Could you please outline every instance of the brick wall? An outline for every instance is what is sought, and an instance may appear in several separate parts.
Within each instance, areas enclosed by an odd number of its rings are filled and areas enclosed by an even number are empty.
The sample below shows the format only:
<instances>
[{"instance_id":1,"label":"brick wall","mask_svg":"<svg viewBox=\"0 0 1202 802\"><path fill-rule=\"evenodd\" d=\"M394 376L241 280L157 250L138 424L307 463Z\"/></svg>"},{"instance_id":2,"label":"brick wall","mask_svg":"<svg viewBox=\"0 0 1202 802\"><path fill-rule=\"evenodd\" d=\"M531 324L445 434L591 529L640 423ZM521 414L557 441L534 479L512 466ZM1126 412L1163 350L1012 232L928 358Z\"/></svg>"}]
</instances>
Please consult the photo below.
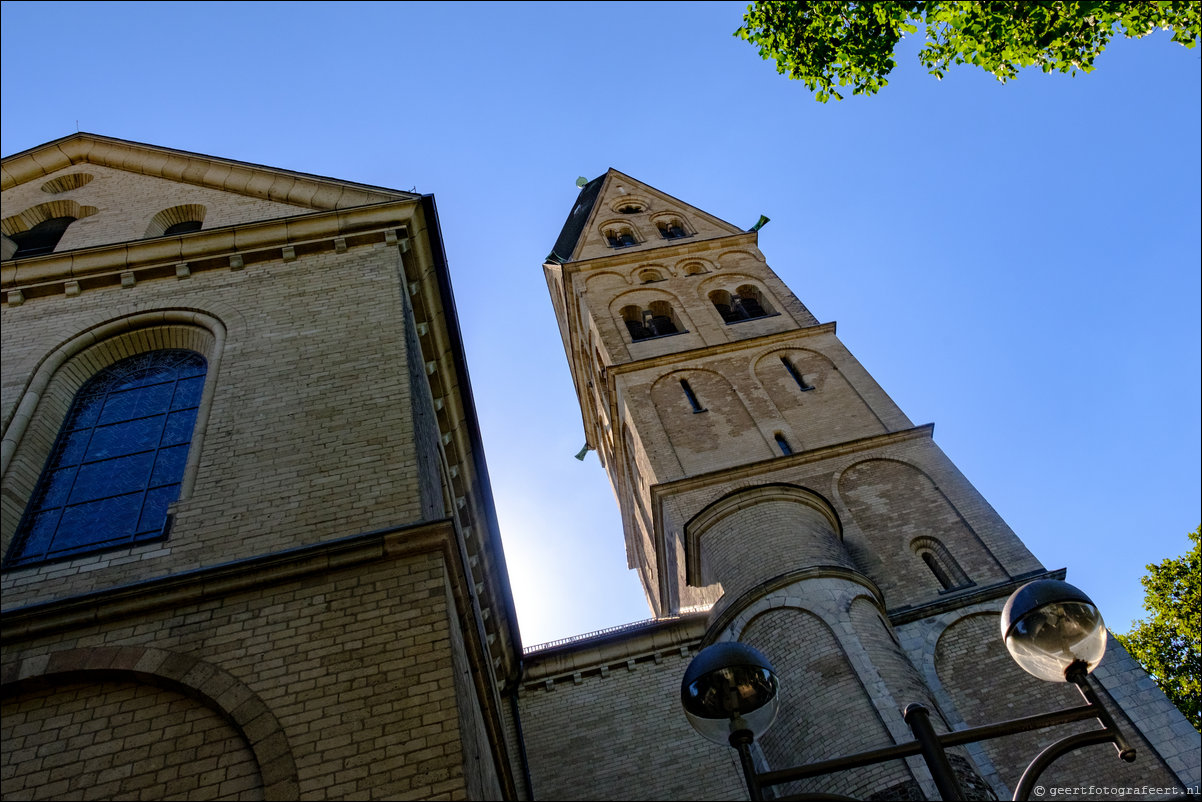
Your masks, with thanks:
<instances>
[{"instance_id":1,"label":"brick wall","mask_svg":"<svg viewBox=\"0 0 1202 802\"><path fill-rule=\"evenodd\" d=\"M208 696L228 720L245 708L262 711L240 725L240 736L255 744L265 761L286 757L294 767L290 784L301 799L361 799L371 795L412 798L467 798L462 738L475 740L461 731L454 639L456 612L448 605L447 574L438 552L393 560L370 561L285 582L268 576L244 590L189 604L166 606L133 616L4 646L6 689L13 711L28 711L48 703L81 705L69 721L91 731L110 713L109 690L101 684L112 676L172 679L171 664L191 666L176 681L194 695ZM168 703L158 704L148 726L126 732L124 716L106 738L155 733L161 754L188 753L196 737L185 725L195 706ZM167 762L116 761L123 789L155 799ZM39 735L33 750L3 750L5 776L41 778L52 741ZM51 780L81 783L91 771L93 753L77 739L50 762L59 766ZM212 774L197 772L199 787L217 787L230 780L229 772L214 764ZM120 708L121 714L140 708L146 695L140 685ZM26 687L39 666L51 690ZM274 720L279 725L270 738L262 729ZM213 676L229 676L213 690ZM147 649L161 656L155 661L145 659ZM246 763L242 758L229 757L230 765ZM53 721L66 725L65 712Z\"/></svg>"},{"instance_id":2,"label":"brick wall","mask_svg":"<svg viewBox=\"0 0 1202 802\"><path fill-rule=\"evenodd\" d=\"M574 663L570 674L548 676L543 681L524 685L519 700L522 730L526 737L534 799L643 800L716 800L745 798L746 793L735 750L707 742L690 727L679 704L681 679L693 653L666 649L599 664L586 649Z\"/></svg>"},{"instance_id":3,"label":"brick wall","mask_svg":"<svg viewBox=\"0 0 1202 802\"><path fill-rule=\"evenodd\" d=\"M816 615L797 609L777 609L758 614L743 630L739 639L761 650L772 660L782 680L782 700L777 722L760 740L768 768L783 768L841 756L892 743L889 734L830 627ZM916 782L904 763L892 762L829 776L796 782L781 787L783 793L832 793L862 798L888 788Z\"/></svg>"},{"instance_id":4,"label":"brick wall","mask_svg":"<svg viewBox=\"0 0 1202 802\"><path fill-rule=\"evenodd\" d=\"M61 682L4 700L1 735L5 744L4 798L61 800L117 798L147 800L197 799L232 800L263 800L263 782L257 761L240 733L218 711L178 691L136 681L100 680L93 682Z\"/></svg>"}]
</instances>

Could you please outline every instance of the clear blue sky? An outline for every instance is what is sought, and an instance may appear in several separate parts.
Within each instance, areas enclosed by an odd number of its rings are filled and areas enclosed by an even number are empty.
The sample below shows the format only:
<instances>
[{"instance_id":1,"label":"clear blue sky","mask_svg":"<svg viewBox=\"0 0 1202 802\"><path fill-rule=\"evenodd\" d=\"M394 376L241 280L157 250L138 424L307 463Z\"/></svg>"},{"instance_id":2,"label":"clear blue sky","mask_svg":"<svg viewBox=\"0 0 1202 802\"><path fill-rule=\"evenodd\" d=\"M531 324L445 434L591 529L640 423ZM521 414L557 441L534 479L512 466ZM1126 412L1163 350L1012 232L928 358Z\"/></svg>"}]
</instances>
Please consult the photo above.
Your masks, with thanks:
<instances>
[{"instance_id":1,"label":"clear blue sky","mask_svg":"<svg viewBox=\"0 0 1202 802\"><path fill-rule=\"evenodd\" d=\"M840 337L916 423L935 422L935 439L1041 560L1095 597L1112 627L1122 632L1141 611L1144 565L1183 552L1200 518L1199 49L1185 50L1163 35L1112 44L1090 76L1026 74L1006 86L963 66L939 83L919 69L906 42L891 84L878 96L821 105L735 37L743 3L339 4L335 3L2 3L2 151L5 156L77 130L436 195L524 639L527 645L648 617L638 582L626 568L616 504L595 454L581 464L572 458L585 439L541 268L575 197L577 176L595 177L611 166L741 226L768 214L759 242L770 264L821 321L838 321Z\"/></svg>"}]
</instances>

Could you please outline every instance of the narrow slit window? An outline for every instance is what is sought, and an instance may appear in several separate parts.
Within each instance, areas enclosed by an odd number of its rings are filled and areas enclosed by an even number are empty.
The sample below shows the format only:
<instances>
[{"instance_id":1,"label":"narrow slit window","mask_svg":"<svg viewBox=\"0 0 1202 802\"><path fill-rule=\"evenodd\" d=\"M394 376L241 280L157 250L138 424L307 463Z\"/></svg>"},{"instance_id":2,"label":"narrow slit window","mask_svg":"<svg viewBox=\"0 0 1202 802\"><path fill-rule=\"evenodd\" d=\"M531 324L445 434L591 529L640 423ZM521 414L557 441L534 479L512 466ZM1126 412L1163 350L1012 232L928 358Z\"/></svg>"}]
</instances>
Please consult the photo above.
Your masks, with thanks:
<instances>
[{"instance_id":1,"label":"narrow slit window","mask_svg":"<svg viewBox=\"0 0 1202 802\"><path fill-rule=\"evenodd\" d=\"M680 382L682 388L691 406L694 413L698 413L706 411L700 404L696 395L687 380L682 379Z\"/></svg>"},{"instance_id":2,"label":"narrow slit window","mask_svg":"<svg viewBox=\"0 0 1202 802\"><path fill-rule=\"evenodd\" d=\"M786 456L793 454L793 450L785 436L780 432L775 432L775 440L783 455Z\"/></svg>"},{"instance_id":3,"label":"narrow slit window","mask_svg":"<svg viewBox=\"0 0 1202 802\"><path fill-rule=\"evenodd\" d=\"M815 389L815 387L807 383L802 375L797 371L795 367L787 357L781 356L781 361L790 375L794 380L802 391L810 391Z\"/></svg>"},{"instance_id":4,"label":"narrow slit window","mask_svg":"<svg viewBox=\"0 0 1202 802\"><path fill-rule=\"evenodd\" d=\"M912 547L941 586L943 591L957 590L974 584L943 543L932 537L920 537L913 542Z\"/></svg>"},{"instance_id":5,"label":"narrow slit window","mask_svg":"<svg viewBox=\"0 0 1202 802\"><path fill-rule=\"evenodd\" d=\"M935 558L930 552L923 552L921 557L936 578L945 589L949 589L954 586L953 582Z\"/></svg>"}]
</instances>

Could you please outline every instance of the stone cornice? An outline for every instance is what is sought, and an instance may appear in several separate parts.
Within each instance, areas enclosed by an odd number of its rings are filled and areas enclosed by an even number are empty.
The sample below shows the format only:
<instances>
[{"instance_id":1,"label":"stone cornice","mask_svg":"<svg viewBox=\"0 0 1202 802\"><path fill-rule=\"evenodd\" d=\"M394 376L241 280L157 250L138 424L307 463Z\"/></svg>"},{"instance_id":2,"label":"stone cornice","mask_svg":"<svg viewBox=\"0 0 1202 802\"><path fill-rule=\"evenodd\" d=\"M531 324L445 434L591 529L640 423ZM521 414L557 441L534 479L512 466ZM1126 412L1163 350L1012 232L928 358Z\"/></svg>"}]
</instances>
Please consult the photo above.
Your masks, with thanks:
<instances>
[{"instance_id":1,"label":"stone cornice","mask_svg":"<svg viewBox=\"0 0 1202 802\"><path fill-rule=\"evenodd\" d=\"M754 248L758 248L758 234L754 232L742 232L734 235L716 235L702 238L698 237L657 242L651 247L634 246L620 249L614 253L588 259L568 261L560 265L564 270L565 278L572 273L608 268L617 268L634 265L643 262L673 259L696 253L712 252L719 241L730 241L728 245L724 243L718 247L745 247L749 245Z\"/></svg>"},{"instance_id":2,"label":"stone cornice","mask_svg":"<svg viewBox=\"0 0 1202 802\"><path fill-rule=\"evenodd\" d=\"M643 627L631 630L620 629L612 633L569 643L528 655L524 658L521 685L525 687L535 683L544 684L589 674L607 675L609 665L633 669L634 663L657 659L656 655L680 649L682 656L705 635L708 613L700 613L650 623Z\"/></svg>"},{"instance_id":3,"label":"stone cornice","mask_svg":"<svg viewBox=\"0 0 1202 802\"><path fill-rule=\"evenodd\" d=\"M808 327L766 334L722 343L706 345L697 348L650 357L608 366L606 370L608 376L632 373L648 368L655 368L688 362L700 358L744 350L749 346L768 346L791 341L800 337L810 337L836 333L836 322L831 322ZM611 393L616 389L611 385Z\"/></svg>"},{"instance_id":4,"label":"stone cornice","mask_svg":"<svg viewBox=\"0 0 1202 802\"><path fill-rule=\"evenodd\" d=\"M889 610L888 616L892 624L898 626L945 613L957 609L1008 596L1015 590L1026 583L1042 579L1054 579L1063 580L1066 575L1066 568L1054 570L1038 570L1029 572L995 584L983 587L970 587L952 592L934 601L916 606L905 606Z\"/></svg>"},{"instance_id":5,"label":"stone cornice","mask_svg":"<svg viewBox=\"0 0 1202 802\"><path fill-rule=\"evenodd\" d=\"M930 439L933 434L934 424L925 424L903 430L859 439L797 453L789 456L775 457L732 468L727 468L651 486L652 504L659 505L668 496L687 492L715 484L723 484L771 473L840 456L878 448L913 439ZM657 525L657 537L663 537Z\"/></svg>"},{"instance_id":6,"label":"stone cornice","mask_svg":"<svg viewBox=\"0 0 1202 802\"><path fill-rule=\"evenodd\" d=\"M439 554L445 568L450 589L460 614L472 609L473 579L459 558L455 524L450 518L370 532L71 597L0 612L0 641L7 655L17 654L23 642L80 628L215 599L226 599L239 592L254 592L271 585L313 577L324 578L338 570L425 554ZM501 722L500 700L489 680L489 646L485 638L476 637L472 627L463 627L476 695L485 711L484 721L498 766L510 765ZM449 626L462 626L452 614ZM502 779L508 786L513 779L507 774Z\"/></svg>"},{"instance_id":7,"label":"stone cornice","mask_svg":"<svg viewBox=\"0 0 1202 802\"><path fill-rule=\"evenodd\" d=\"M417 194L177 150L81 132L5 157L0 168L0 189L7 190L77 164L93 164L154 177L315 209L339 209L399 199L417 199Z\"/></svg>"},{"instance_id":8,"label":"stone cornice","mask_svg":"<svg viewBox=\"0 0 1202 802\"><path fill-rule=\"evenodd\" d=\"M216 268L238 268L257 261L288 259L301 253L327 249L338 249L388 239L387 231L409 225L420 201L403 199L343 210L319 212L200 231L176 236L140 240L5 261L0 269L0 285L6 293L19 293L18 303L28 298L62 293L68 281L79 285L76 289L120 283L124 274L132 274L134 279L179 276L179 265L185 265L189 273Z\"/></svg>"},{"instance_id":9,"label":"stone cornice","mask_svg":"<svg viewBox=\"0 0 1202 802\"><path fill-rule=\"evenodd\" d=\"M375 561L432 552L442 552L454 585L458 573L452 569L457 563L454 526L448 519L426 523L370 532L330 541L244 559L65 598L6 610L0 613L0 642L6 646L36 637L155 611L219 598L313 575L325 575L334 570Z\"/></svg>"}]
</instances>

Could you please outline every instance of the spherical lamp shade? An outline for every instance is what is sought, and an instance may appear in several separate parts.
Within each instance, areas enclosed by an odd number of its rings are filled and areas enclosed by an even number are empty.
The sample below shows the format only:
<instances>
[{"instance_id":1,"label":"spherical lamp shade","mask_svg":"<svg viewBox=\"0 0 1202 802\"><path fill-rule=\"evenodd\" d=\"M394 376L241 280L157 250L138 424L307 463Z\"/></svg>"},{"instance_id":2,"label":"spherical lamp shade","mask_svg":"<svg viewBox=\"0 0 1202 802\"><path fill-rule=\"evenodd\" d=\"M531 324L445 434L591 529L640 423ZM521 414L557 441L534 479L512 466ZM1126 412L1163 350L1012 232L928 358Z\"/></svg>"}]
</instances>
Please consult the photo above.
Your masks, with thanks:
<instances>
[{"instance_id":1,"label":"spherical lamp shade","mask_svg":"<svg viewBox=\"0 0 1202 802\"><path fill-rule=\"evenodd\" d=\"M1001 623L1002 636L1013 659L1027 672L1041 679L1056 682L1068 681L1066 674L1070 668L1091 672L1102 659L1106 644L1106 631L1101 615L1089 597L1077 588L1059 580L1039 580L1025 585L1010 596L1002 612Z\"/></svg>"},{"instance_id":2,"label":"spherical lamp shade","mask_svg":"<svg viewBox=\"0 0 1202 802\"><path fill-rule=\"evenodd\" d=\"M704 737L716 743L727 745L733 732L750 732L754 738L763 733L775 719L779 706L778 685L774 670L767 658L754 648L737 642L723 642L703 649L690 663L681 685L681 701L690 724Z\"/></svg>"}]
</instances>

